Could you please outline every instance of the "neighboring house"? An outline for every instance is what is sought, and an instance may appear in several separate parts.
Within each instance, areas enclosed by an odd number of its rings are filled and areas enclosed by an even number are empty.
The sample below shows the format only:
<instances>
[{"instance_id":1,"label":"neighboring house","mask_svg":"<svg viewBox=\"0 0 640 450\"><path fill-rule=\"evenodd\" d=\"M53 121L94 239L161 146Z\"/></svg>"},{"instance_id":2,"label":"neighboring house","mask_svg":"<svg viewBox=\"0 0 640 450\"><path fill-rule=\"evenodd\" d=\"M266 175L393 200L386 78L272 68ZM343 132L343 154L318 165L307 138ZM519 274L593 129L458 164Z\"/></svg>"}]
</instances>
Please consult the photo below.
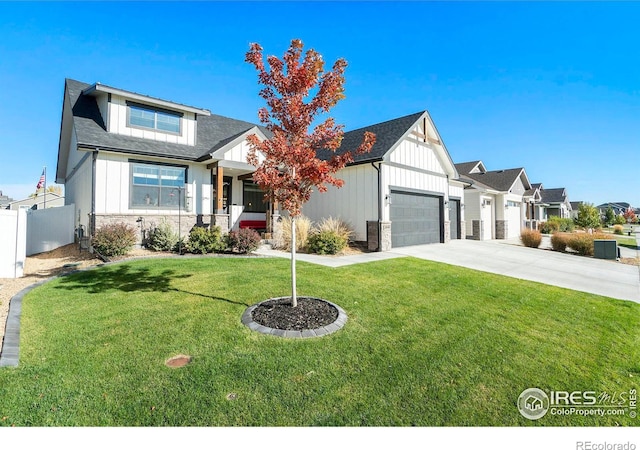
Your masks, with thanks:
<instances>
[{"instance_id":1,"label":"neighboring house","mask_svg":"<svg viewBox=\"0 0 640 450\"><path fill-rule=\"evenodd\" d=\"M525 226L529 229L537 230L540 223L547 220L546 209L548 205L542 201L542 193L543 187L541 183L531 183L531 189L526 191L524 196L527 204L525 219Z\"/></svg>"},{"instance_id":2,"label":"neighboring house","mask_svg":"<svg viewBox=\"0 0 640 450\"><path fill-rule=\"evenodd\" d=\"M212 114L207 110L147 96L97 83L89 84L67 79L65 85L56 176L56 182L65 185L65 202L76 206L76 226L81 225L92 235L103 224L117 221L148 228L166 219L180 228L181 235L185 235L195 225L218 224L224 232L238 228L243 220L266 223L270 206L263 202L263 194L251 178L254 167L246 162L249 146L246 138L253 133L265 139L265 130L254 124Z\"/></svg>"},{"instance_id":3,"label":"neighboring house","mask_svg":"<svg viewBox=\"0 0 640 450\"><path fill-rule=\"evenodd\" d=\"M603 218L608 208L611 207L615 215L621 215L625 213L631 206L628 202L609 202L596 206L600 213Z\"/></svg>"},{"instance_id":4,"label":"neighboring house","mask_svg":"<svg viewBox=\"0 0 640 450\"><path fill-rule=\"evenodd\" d=\"M464 191L466 234L468 238L478 240L505 239L519 236L522 229L526 226L525 219L527 215L528 203L533 202L536 195L523 167L503 170L487 171L483 161L477 161L456 164L461 180L469 182Z\"/></svg>"},{"instance_id":5,"label":"neighboring house","mask_svg":"<svg viewBox=\"0 0 640 450\"><path fill-rule=\"evenodd\" d=\"M25 209L40 209L63 206L65 205L65 197L53 192L47 192L46 195L41 191L37 196L27 198L22 200L14 201L10 203L8 209L14 210Z\"/></svg>"},{"instance_id":6,"label":"neighboring house","mask_svg":"<svg viewBox=\"0 0 640 450\"><path fill-rule=\"evenodd\" d=\"M361 142L366 130L376 134L376 142L369 153L354 156L354 162L335 175L346 182L342 188L329 187L326 193L314 192L303 210L304 215L315 221L330 216L349 222L354 229L356 240L367 240L369 249L383 251L402 246L447 242L451 239L464 239L463 194L464 184L457 180L458 174L449 154L428 112L424 111L347 132L337 153L356 149ZM320 158L330 158L331 152L319 152Z\"/></svg>"},{"instance_id":7,"label":"neighboring house","mask_svg":"<svg viewBox=\"0 0 640 450\"><path fill-rule=\"evenodd\" d=\"M9 202L10 203L14 201L12 198L11 198L5 195L4 196L1 190L0 193L0 209L8 209Z\"/></svg>"},{"instance_id":8,"label":"neighboring house","mask_svg":"<svg viewBox=\"0 0 640 450\"><path fill-rule=\"evenodd\" d=\"M570 218L572 209L565 188L554 188L548 189L544 188L541 189L542 197L542 202L546 204L546 214L547 218L554 216L562 218Z\"/></svg>"},{"instance_id":9,"label":"neighboring house","mask_svg":"<svg viewBox=\"0 0 640 450\"><path fill-rule=\"evenodd\" d=\"M576 219L578 215L579 210L580 206L585 202L579 201L575 201L577 202L570 202L571 207L570 216L572 219Z\"/></svg>"}]
</instances>

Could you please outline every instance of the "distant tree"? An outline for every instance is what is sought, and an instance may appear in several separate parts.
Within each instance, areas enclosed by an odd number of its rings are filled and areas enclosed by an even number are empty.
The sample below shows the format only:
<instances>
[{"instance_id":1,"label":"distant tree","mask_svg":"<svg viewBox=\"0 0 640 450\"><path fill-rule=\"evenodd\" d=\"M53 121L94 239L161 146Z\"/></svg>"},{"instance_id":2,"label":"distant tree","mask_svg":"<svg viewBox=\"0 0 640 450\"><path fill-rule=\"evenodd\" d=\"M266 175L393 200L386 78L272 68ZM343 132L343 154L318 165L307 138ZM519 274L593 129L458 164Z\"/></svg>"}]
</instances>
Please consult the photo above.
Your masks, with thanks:
<instances>
[{"instance_id":1,"label":"distant tree","mask_svg":"<svg viewBox=\"0 0 640 450\"><path fill-rule=\"evenodd\" d=\"M582 203L579 207L577 216L574 220L575 224L580 227L587 229L588 228L596 228L600 227L601 223L600 214L597 208L593 204L587 203Z\"/></svg>"},{"instance_id":2,"label":"distant tree","mask_svg":"<svg viewBox=\"0 0 640 450\"><path fill-rule=\"evenodd\" d=\"M636 216L634 211L630 206L623 214L623 216L625 219L627 223L631 223L635 221L636 220Z\"/></svg>"},{"instance_id":3,"label":"distant tree","mask_svg":"<svg viewBox=\"0 0 640 450\"><path fill-rule=\"evenodd\" d=\"M267 56L269 68L265 67L261 45L253 42L244 60L256 67L260 84L265 85L259 94L266 102L267 106L259 110L259 119L273 135L267 140L262 141L255 135L247 137L251 146L248 162L257 167L252 178L265 193L265 198L277 200L290 215L292 224L291 264L292 282L292 305L297 307L295 258L296 238L296 218L300 216L303 204L308 201L314 189L325 193L328 184L340 187L344 181L332 176L354 159L351 152L334 155L328 160L321 160L316 155L317 150L326 149L335 152L340 146L343 135L343 125L336 125L333 118L328 118L308 132L320 113L326 113L340 100L344 98L344 71L347 65L345 59L337 59L331 71L325 71L322 56L313 49L307 50L301 61L303 42L293 39L282 60L274 56ZM369 152L375 141L375 134L365 133L363 141L357 149L353 149L357 153ZM264 155L265 159L260 163L258 154Z\"/></svg>"},{"instance_id":4,"label":"distant tree","mask_svg":"<svg viewBox=\"0 0 640 450\"><path fill-rule=\"evenodd\" d=\"M626 221L625 217L621 214L618 215L617 214L614 220L614 224L624 225L626 222Z\"/></svg>"},{"instance_id":5,"label":"distant tree","mask_svg":"<svg viewBox=\"0 0 640 450\"><path fill-rule=\"evenodd\" d=\"M609 226L614 223L615 218L615 214L612 207L610 205L605 212L604 220L604 224L608 226Z\"/></svg>"}]
</instances>

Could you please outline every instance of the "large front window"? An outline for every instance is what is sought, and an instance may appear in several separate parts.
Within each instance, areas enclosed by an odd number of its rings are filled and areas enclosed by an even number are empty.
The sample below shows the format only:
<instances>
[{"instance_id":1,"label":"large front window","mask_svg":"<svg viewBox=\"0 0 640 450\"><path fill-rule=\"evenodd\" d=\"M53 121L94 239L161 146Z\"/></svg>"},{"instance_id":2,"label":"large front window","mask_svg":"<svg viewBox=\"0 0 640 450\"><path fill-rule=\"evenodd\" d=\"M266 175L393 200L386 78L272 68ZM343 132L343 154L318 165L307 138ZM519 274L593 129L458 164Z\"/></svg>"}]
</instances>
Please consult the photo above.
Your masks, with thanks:
<instances>
[{"instance_id":1,"label":"large front window","mask_svg":"<svg viewBox=\"0 0 640 450\"><path fill-rule=\"evenodd\" d=\"M179 205L183 210L185 207L185 196L186 168L182 167L158 165L141 163L131 163L131 187L130 208L159 209L178 209Z\"/></svg>"},{"instance_id":2,"label":"large front window","mask_svg":"<svg viewBox=\"0 0 640 450\"><path fill-rule=\"evenodd\" d=\"M177 113L131 103L128 103L128 125L131 126L152 129L165 132L180 134L181 130L181 114Z\"/></svg>"},{"instance_id":3,"label":"large front window","mask_svg":"<svg viewBox=\"0 0 640 450\"><path fill-rule=\"evenodd\" d=\"M260 212L262 213L267 211L267 204L264 200L264 193L259 187L259 186L252 181L246 179L243 183L243 196L244 212Z\"/></svg>"}]
</instances>

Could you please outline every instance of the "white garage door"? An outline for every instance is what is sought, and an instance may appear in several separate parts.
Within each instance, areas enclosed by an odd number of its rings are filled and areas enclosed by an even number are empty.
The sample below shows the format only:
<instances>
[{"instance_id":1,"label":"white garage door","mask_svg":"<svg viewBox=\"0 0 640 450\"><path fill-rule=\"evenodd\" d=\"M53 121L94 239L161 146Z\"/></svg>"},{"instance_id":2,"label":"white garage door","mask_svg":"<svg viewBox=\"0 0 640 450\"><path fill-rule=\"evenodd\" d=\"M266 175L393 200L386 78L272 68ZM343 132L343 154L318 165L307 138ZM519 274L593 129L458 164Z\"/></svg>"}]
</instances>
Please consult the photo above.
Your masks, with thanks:
<instances>
[{"instance_id":1,"label":"white garage door","mask_svg":"<svg viewBox=\"0 0 640 450\"><path fill-rule=\"evenodd\" d=\"M505 214L508 224L507 237L510 238L519 236L521 231L521 211L522 203L509 201L507 202L508 206L505 210Z\"/></svg>"}]
</instances>

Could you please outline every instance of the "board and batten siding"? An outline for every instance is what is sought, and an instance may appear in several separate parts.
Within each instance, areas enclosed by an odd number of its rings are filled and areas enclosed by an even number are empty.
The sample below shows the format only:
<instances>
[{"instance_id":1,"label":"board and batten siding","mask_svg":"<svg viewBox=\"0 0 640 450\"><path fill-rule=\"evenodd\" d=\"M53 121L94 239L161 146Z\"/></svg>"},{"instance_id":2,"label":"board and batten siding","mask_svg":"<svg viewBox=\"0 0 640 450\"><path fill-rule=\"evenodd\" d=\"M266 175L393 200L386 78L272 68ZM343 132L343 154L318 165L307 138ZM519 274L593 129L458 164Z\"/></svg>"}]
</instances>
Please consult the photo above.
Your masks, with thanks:
<instances>
[{"instance_id":1,"label":"board and batten siding","mask_svg":"<svg viewBox=\"0 0 640 450\"><path fill-rule=\"evenodd\" d=\"M176 144L195 145L196 141L196 127L195 114L190 112L181 112L183 115L181 119L181 134L166 133L153 130L149 130L127 126L127 109L126 98L118 95L111 95L111 101L109 104L107 118L108 132L128 136L170 143Z\"/></svg>"},{"instance_id":2,"label":"board and batten siding","mask_svg":"<svg viewBox=\"0 0 640 450\"><path fill-rule=\"evenodd\" d=\"M349 223L355 231L355 240L366 241L366 221L377 220L378 210L377 204L378 198L378 187L377 172L369 163L348 167L338 172L337 177L344 180L344 184L340 189L330 185L327 192L321 193L314 190L309 201L303 207L303 214L316 223L327 217L339 218Z\"/></svg>"},{"instance_id":3,"label":"board and batten siding","mask_svg":"<svg viewBox=\"0 0 640 450\"><path fill-rule=\"evenodd\" d=\"M382 173L383 199L390 195L391 187L398 188L405 188L429 193L440 196L448 200L450 185L441 161L435 150L431 145L420 142L412 138L405 138L388 156L388 162L382 164ZM384 201L382 220L390 221L390 206L388 201ZM444 221L448 220L448 210L446 207Z\"/></svg>"},{"instance_id":4,"label":"board and batten siding","mask_svg":"<svg viewBox=\"0 0 640 450\"><path fill-rule=\"evenodd\" d=\"M412 138L407 138L400 143L389 155L388 161L402 166L419 169L445 175L446 173L443 168L442 164L432 146L418 141Z\"/></svg>"}]
</instances>

